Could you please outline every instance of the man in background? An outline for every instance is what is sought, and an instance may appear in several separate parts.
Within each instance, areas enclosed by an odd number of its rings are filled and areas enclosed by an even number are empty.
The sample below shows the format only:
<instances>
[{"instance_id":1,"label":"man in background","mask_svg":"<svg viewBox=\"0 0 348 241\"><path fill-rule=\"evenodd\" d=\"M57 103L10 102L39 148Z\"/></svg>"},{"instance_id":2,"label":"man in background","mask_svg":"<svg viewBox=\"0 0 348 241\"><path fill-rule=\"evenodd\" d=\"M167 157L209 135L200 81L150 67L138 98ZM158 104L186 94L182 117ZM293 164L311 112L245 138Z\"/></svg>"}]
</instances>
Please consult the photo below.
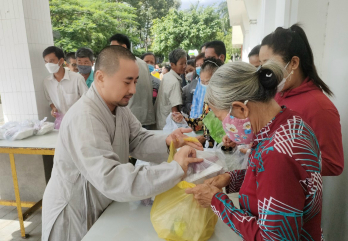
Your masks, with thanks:
<instances>
[{"instance_id":1,"label":"man in background","mask_svg":"<svg viewBox=\"0 0 348 241\"><path fill-rule=\"evenodd\" d=\"M69 70L77 73L79 72L77 66L76 54L75 52L71 52L67 54L66 53L65 62L68 69Z\"/></svg>"},{"instance_id":2,"label":"man in background","mask_svg":"<svg viewBox=\"0 0 348 241\"><path fill-rule=\"evenodd\" d=\"M205 58L214 57L215 59L219 59L225 62L226 58L226 49L225 45L222 41L216 40L214 41L212 41L206 44L205 53Z\"/></svg>"},{"instance_id":3,"label":"man in background","mask_svg":"<svg viewBox=\"0 0 348 241\"><path fill-rule=\"evenodd\" d=\"M153 103L153 94L152 79L150 75L149 67L144 61L137 57L136 58L136 62L139 68L139 78L136 87L136 93L130 100L128 105L131 111L136 117L140 122L144 128L149 129L153 129L152 125L156 123L155 117L155 113ZM120 34L115 34L109 39L110 45L118 45L128 49L132 48L131 47L131 43L129 39L126 35Z\"/></svg>"},{"instance_id":4,"label":"man in background","mask_svg":"<svg viewBox=\"0 0 348 241\"><path fill-rule=\"evenodd\" d=\"M161 82L160 78L159 80L160 75L159 75L158 71L156 72L155 69L156 58L154 54L152 53L146 53L142 55L141 58L143 60L147 63L149 70L149 71L151 74L152 83L153 91L153 104L155 103L158 93ZM155 75L156 74L158 75L158 77ZM155 72L155 74L153 73Z\"/></svg>"},{"instance_id":5,"label":"man in background","mask_svg":"<svg viewBox=\"0 0 348 241\"><path fill-rule=\"evenodd\" d=\"M94 55L92 50L88 48L84 48L84 47L77 50L76 55L77 65L79 72L84 78L89 89L94 80L94 72L92 68L94 64Z\"/></svg>"},{"instance_id":6,"label":"man in background","mask_svg":"<svg viewBox=\"0 0 348 241\"><path fill-rule=\"evenodd\" d=\"M185 74L187 63L187 55L185 51L181 49L174 49L169 55L169 59L171 66L170 72L164 75L159 91L155 106L156 110L157 125L156 126L157 130L162 130L166 123L166 119L172 112L173 116L173 120L176 122L180 122L181 120L175 118L176 114L180 111L181 105L183 104L182 97L182 91L181 87L182 79L181 75Z\"/></svg>"},{"instance_id":7,"label":"man in background","mask_svg":"<svg viewBox=\"0 0 348 241\"><path fill-rule=\"evenodd\" d=\"M64 55L63 51L59 48L54 46L50 46L43 51L43 56L45 63L47 69L50 74L47 78L44 79L44 93L47 100L51 108L51 115L56 118L57 113L65 114L73 104L78 101L83 94L87 92L88 88L84 79L81 75L72 71L68 71L63 68L64 59Z\"/></svg>"},{"instance_id":8,"label":"man in background","mask_svg":"<svg viewBox=\"0 0 348 241\"><path fill-rule=\"evenodd\" d=\"M258 45L254 47L250 52L248 56L249 60L249 63L253 65L258 68L260 65L259 54L261 46L262 45Z\"/></svg>"}]
</instances>

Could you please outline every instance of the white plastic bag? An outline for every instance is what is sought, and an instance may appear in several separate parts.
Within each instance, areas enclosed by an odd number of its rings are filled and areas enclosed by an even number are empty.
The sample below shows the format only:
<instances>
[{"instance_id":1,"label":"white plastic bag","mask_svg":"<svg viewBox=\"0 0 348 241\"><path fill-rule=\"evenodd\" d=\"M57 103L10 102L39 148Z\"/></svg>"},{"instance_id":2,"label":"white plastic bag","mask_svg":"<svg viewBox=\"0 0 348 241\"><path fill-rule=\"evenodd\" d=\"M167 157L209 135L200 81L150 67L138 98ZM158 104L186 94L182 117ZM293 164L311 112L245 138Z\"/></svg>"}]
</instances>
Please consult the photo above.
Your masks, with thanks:
<instances>
[{"instance_id":1,"label":"white plastic bag","mask_svg":"<svg viewBox=\"0 0 348 241\"><path fill-rule=\"evenodd\" d=\"M197 158L204 158L203 162L199 163L193 163L189 165L186 178L184 180L191 183L198 184L202 184L205 180L216 176L224 173L228 170L224 159L225 159L224 155L217 150L207 150L205 151L196 151Z\"/></svg>"},{"instance_id":2,"label":"white plastic bag","mask_svg":"<svg viewBox=\"0 0 348 241\"><path fill-rule=\"evenodd\" d=\"M14 121L9 121L11 122L8 122L2 126L0 128L0 139L5 139L5 136L4 136L7 130L8 130L19 125L19 123Z\"/></svg>"},{"instance_id":3,"label":"white plastic bag","mask_svg":"<svg viewBox=\"0 0 348 241\"><path fill-rule=\"evenodd\" d=\"M172 118L172 113L170 113L166 119L166 124L163 129L164 131L168 132L172 132L177 129L180 128L189 128L188 124L187 123L183 117L183 119L180 123L176 123Z\"/></svg>"},{"instance_id":4,"label":"white plastic bag","mask_svg":"<svg viewBox=\"0 0 348 241\"><path fill-rule=\"evenodd\" d=\"M248 164L248 160L251 150L249 145L238 145L238 146L234 148L231 154L225 154L227 167L229 171L246 169ZM245 154L240 151L242 149L248 149L247 153ZM222 145L221 144L216 148L221 149Z\"/></svg>"}]
</instances>

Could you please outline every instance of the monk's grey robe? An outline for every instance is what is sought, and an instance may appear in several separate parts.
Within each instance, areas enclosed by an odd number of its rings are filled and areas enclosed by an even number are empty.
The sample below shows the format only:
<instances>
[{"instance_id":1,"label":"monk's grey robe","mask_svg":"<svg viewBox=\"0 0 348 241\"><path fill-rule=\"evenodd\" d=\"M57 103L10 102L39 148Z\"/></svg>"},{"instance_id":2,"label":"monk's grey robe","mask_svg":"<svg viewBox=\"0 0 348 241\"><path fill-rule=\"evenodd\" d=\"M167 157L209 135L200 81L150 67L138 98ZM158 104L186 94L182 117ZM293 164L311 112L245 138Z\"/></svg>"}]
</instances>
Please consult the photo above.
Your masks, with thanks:
<instances>
[{"instance_id":1,"label":"monk's grey robe","mask_svg":"<svg viewBox=\"0 0 348 241\"><path fill-rule=\"evenodd\" d=\"M154 135L142 128L141 124L131 112L128 107L118 107L115 116L111 113L107 106L98 93L94 82L88 92L73 106L69 110L62 121L54 159L54 165L51 178L44 193L43 202L42 227L42 240L63 241L80 241L93 224L112 201L124 202L143 199L159 194L171 188L181 180L184 174L183 170L177 162L168 163L152 166L135 167L128 162L129 155L142 160L160 163L165 162L168 156L165 140L166 136L160 136Z\"/></svg>"}]
</instances>

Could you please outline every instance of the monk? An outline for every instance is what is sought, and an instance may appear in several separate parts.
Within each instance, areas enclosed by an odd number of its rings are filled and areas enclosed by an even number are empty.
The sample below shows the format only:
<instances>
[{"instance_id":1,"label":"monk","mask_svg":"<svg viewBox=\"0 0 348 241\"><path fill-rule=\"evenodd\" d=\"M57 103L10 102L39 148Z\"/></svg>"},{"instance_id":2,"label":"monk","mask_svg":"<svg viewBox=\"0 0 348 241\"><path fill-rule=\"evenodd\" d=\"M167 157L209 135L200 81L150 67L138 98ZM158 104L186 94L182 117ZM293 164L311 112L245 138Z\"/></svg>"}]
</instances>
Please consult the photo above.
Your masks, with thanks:
<instances>
[{"instance_id":1,"label":"monk","mask_svg":"<svg viewBox=\"0 0 348 241\"><path fill-rule=\"evenodd\" d=\"M112 201L125 202L139 200L151 197L170 189L183 179L189 163L203 161L196 158L196 149L204 150L199 143L185 143L183 134L191 129L178 129L169 136L161 135L155 135L145 129L126 105L135 93L139 71L135 56L127 49L120 46L108 46L100 52L95 68L94 82L88 92L79 99L69 110L62 121L54 159L54 165L51 178L44 193L43 202L42 229L42 241L62 241L80 241ZM160 165L141 167L135 167L128 161L129 155L142 160L160 163ZM173 140L177 148L182 147L171 163L166 163L168 147Z\"/></svg>"}]
</instances>

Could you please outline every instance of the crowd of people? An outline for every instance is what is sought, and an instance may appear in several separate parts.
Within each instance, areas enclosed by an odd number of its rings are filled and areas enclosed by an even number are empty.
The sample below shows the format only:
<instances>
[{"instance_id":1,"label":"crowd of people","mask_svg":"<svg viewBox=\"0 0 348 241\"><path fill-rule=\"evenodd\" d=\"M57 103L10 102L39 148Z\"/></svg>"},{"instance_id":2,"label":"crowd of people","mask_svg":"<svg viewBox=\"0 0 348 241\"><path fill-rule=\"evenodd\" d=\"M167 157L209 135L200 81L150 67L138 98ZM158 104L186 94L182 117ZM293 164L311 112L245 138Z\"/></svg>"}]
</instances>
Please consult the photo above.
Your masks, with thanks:
<instances>
[{"instance_id":1,"label":"crowd of people","mask_svg":"<svg viewBox=\"0 0 348 241\"><path fill-rule=\"evenodd\" d=\"M80 240L112 201L128 201L144 199L169 190L184 177L190 163L203 161L196 158L196 149L202 150L206 142L210 148L215 142L201 120L211 111L221 122L226 135L223 139L223 146L233 148L243 143L251 146L247 169L233 171L208 179L205 183L187 190L203 207L210 208L234 231L245 240L321 240L322 176L336 176L342 173L344 164L340 118L336 108L327 96L334 96L329 87L318 75L310 45L303 29L296 24L287 29L278 28L263 39L249 54L249 63L239 61L226 63L226 49L223 41L215 40L203 44L197 57L191 58L184 49L175 49L169 53L169 63L160 68L154 53L146 53L139 58L130 53L131 41L123 33L110 36L109 43L96 58L89 48L81 48L64 56L63 50L53 46L44 49L43 56L47 69L51 73L44 81L44 92L54 117L59 113L64 114L55 156L52 177L46 189L43 201L43 240ZM177 129L172 134L162 136L154 134L148 130L163 130L168 116L175 122L179 123L185 120L192 129ZM130 155L135 158L162 164L144 168L134 166L127 161ZM200 144L184 141L185 133L193 131L203 130L203 135L198 137ZM173 142L180 149L171 163L166 163L168 147ZM236 207L222 190L225 186L227 192L239 192L240 208Z\"/></svg>"}]
</instances>

